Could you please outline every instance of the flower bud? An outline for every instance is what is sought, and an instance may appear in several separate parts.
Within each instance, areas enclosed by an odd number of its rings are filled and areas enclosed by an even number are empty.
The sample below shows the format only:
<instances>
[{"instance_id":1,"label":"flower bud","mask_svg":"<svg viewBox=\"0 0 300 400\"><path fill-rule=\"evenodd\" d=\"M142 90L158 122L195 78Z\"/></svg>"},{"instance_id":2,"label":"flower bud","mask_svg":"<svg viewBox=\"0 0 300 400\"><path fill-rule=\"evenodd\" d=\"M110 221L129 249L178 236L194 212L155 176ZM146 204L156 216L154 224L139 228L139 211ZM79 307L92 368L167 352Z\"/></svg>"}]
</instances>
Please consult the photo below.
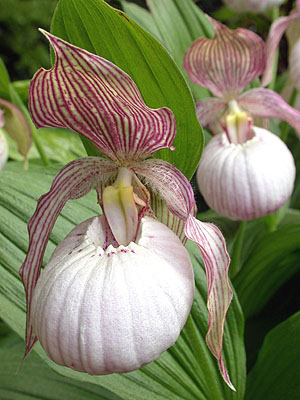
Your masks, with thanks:
<instances>
[{"instance_id":1,"label":"flower bud","mask_svg":"<svg viewBox=\"0 0 300 400\"><path fill-rule=\"evenodd\" d=\"M194 281L192 265L187 251L175 234L163 224L149 217L144 217L141 221L136 241L126 246L113 247L110 243L108 226L104 215L89 219L78 226L59 244L37 282L32 302L31 319L34 331L49 357L57 363L79 371L95 374L107 374L115 372L130 372L154 360L165 350L173 345L185 323L191 307L194 293Z\"/></svg>"},{"instance_id":2,"label":"flower bud","mask_svg":"<svg viewBox=\"0 0 300 400\"><path fill-rule=\"evenodd\" d=\"M0 170L2 170L3 169L8 157L8 145L5 137L2 131L0 126Z\"/></svg>"},{"instance_id":3,"label":"flower bud","mask_svg":"<svg viewBox=\"0 0 300 400\"><path fill-rule=\"evenodd\" d=\"M252 127L255 137L241 144L230 143L225 133L214 136L204 150L197 173L197 180L200 190L209 206L220 214L234 220L248 220L260 217L276 211L284 204L292 192L295 175L295 166L293 158L287 147L277 136L262 128Z\"/></svg>"}]
</instances>

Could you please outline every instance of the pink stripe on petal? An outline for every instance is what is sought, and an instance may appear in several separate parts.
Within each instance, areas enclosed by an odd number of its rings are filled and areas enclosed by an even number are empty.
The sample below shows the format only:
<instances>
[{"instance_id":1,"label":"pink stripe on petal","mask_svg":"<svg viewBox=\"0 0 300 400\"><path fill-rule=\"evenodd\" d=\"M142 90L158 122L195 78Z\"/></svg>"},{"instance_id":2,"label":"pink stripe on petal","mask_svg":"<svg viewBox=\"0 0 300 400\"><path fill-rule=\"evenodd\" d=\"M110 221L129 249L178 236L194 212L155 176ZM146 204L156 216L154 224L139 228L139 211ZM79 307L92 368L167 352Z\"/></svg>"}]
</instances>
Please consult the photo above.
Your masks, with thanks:
<instances>
[{"instance_id":1,"label":"pink stripe on petal","mask_svg":"<svg viewBox=\"0 0 300 400\"><path fill-rule=\"evenodd\" d=\"M232 292L228 280L228 271L230 260L226 248L225 240L219 229L214 225L210 223L203 223L190 215L187 220L185 227L186 236L191 240L197 243L204 261L206 272L208 291L207 307L209 312L209 325L206 340L208 347L217 359L221 373L225 381L232 390L236 390L231 382L222 358L222 351L224 327L226 314L232 298Z\"/></svg>"},{"instance_id":2,"label":"pink stripe on petal","mask_svg":"<svg viewBox=\"0 0 300 400\"><path fill-rule=\"evenodd\" d=\"M244 87L255 78L263 73L265 66L265 45L262 39L254 33L248 30L240 28L235 30L231 30L220 23L219 28L215 30L215 35L213 39L201 38L195 41L186 52L184 59L184 67L187 71L192 82L199 84L207 88L216 96L225 98L226 100L231 99L241 92Z\"/></svg>"},{"instance_id":3,"label":"pink stripe on petal","mask_svg":"<svg viewBox=\"0 0 300 400\"><path fill-rule=\"evenodd\" d=\"M270 29L266 44L266 65L264 73L262 77L261 84L263 86L267 86L271 82L272 76L272 72L275 54L278 47L281 39L284 33L291 21L299 19L300 24L300 8L298 11L288 16L284 17L280 17L274 21Z\"/></svg>"},{"instance_id":4,"label":"pink stripe on petal","mask_svg":"<svg viewBox=\"0 0 300 400\"><path fill-rule=\"evenodd\" d=\"M196 112L198 120L202 126L204 128L208 126L209 124L213 123L217 120L219 120L221 115L225 110L227 106L227 104L224 100L217 98L207 98L196 102Z\"/></svg>"},{"instance_id":5,"label":"pink stripe on petal","mask_svg":"<svg viewBox=\"0 0 300 400\"><path fill-rule=\"evenodd\" d=\"M154 193L159 195L166 203L169 210L177 217L185 221L188 216L191 212L195 213L195 202L193 190L187 178L174 166L162 160L154 159L150 159L138 163L132 164L132 168L136 174L140 175L146 179L146 184Z\"/></svg>"},{"instance_id":6,"label":"pink stripe on petal","mask_svg":"<svg viewBox=\"0 0 300 400\"><path fill-rule=\"evenodd\" d=\"M67 200L81 197L87 194L94 186L107 180L116 172L117 168L111 161L95 157L88 157L73 161L68 164L58 173L54 179L49 192L45 194L39 199L36 210L29 222L28 226L29 236L29 249L25 260L20 270L20 274L26 291L27 311L26 336L26 351L25 355L29 354L36 340L36 336L33 332L30 319L31 311L31 304L34 290L39 276L44 253L49 237L55 222Z\"/></svg>"},{"instance_id":7,"label":"pink stripe on petal","mask_svg":"<svg viewBox=\"0 0 300 400\"><path fill-rule=\"evenodd\" d=\"M36 73L31 83L29 91L29 108L34 122L37 127L49 126L56 127L67 127L91 140L96 148L113 160L119 162L134 160L140 160L148 157L160 149L170 147L175 137L176 131L176 123L174 114L167 108L151 109L146 106L135 83L127 74L112 63L98 56L70 44L44 31L56 54L56 61L52 69L48 71L41 69Z\"/></svg>"},{"instance_id":8,"label":"pink stripe on petal","mask_svg":"<svg viewBox=\"0 0 300 400\"><path fill-rule=\"evenodd\" d=\"M263 118L279 118L289 123L297 132L300 136L300 112L294 108L290 106L284 101L282 97L275 92L271 90L263 88L259 88L255 89L251 89L240 96L237 100L240 106L255 116Z\"/></svg>"}]
</instances>

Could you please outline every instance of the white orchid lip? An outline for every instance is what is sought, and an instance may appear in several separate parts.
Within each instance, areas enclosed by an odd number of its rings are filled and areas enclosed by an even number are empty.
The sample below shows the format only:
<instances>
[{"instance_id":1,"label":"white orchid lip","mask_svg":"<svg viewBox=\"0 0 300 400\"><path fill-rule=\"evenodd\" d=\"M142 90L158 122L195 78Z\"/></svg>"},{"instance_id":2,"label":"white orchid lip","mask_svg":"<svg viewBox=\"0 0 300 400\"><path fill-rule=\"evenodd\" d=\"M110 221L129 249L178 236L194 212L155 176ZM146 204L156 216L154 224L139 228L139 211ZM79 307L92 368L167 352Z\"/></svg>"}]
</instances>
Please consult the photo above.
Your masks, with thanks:
<instances>
[{"instance_id":1,"label":"white orchid lip","mask_svg":"<svg viewBox=\"0 0 300 400\"><path fill-rule=\"evenodd\" d=\"M275 211L283 205L292 193L295 176L295 167L293 158L287 147L277 136L262 128L252 127L255 137L242 144L230 143L225 133L215 136L206 147L202 156L197 173L197 179L200 190L209 206L222 215L234 220L249 220L266 215Z\"/></svg>"},{"instance_id":2,"label":"white orchid lip","mask_svg":"<svg viewBox=\"0 0 300 400\"><path fill-rule=\"evenodd\" d=\"M49 357L57 363L89 374L103 374L132 371L154 360L165 350L173 345L185 323L191 307L194 293L194 279L192 265L187 251L175 234L163 224L149 217L143 218L136 243L132 242L128 245L115 247L111 245L104 249L105 241L105 216L90 218L77 226L55 250L48 265L42 273L34 292L31 318L36 335Z\"/></svg>"}]
</instances>

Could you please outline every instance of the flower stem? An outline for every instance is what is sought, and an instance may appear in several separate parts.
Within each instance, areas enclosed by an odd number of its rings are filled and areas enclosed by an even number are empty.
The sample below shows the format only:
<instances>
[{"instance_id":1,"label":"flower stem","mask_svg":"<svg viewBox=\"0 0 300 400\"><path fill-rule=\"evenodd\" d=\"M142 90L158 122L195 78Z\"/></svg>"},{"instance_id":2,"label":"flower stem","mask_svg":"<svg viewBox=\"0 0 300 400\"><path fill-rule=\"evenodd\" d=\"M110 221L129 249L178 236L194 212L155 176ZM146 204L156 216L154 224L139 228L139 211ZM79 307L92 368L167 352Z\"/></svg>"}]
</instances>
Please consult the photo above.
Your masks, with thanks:
<instances>
[{"instance_id":1,"label":"flower stem","mask_svg":"<svg viewBox=\"0 0 300 400\"><path fill-rule=\"evenodd\" d=\"M280 137L283 142L286 142L290 128L290 126L287 122L283 122L284 125L282 129ZM289 105L293 107L294 106L298 91L295 87L294 88L289 101Z\"/></svg>"},{"instance_id":2,"label":"flower stem","mask_svg":"<svg viewBox=\"0 0 300 400\"><path fill-rule=\"evenodd\" d=\"M274 90L275 90L275 86L276 82L278 65L279 53L279 49L277 49L275 54L274 59L272 73L272 79L268 87L269 89ZM274 22L279 16L279 7L277 6L278 7L273 7L272 12L272 22Z\"/></svg>"},{"instance_id":3,"label":"flower stem","mask_svg":"<svg viewBox=\"0 0 300 400\"><path fill-rule=\"evenodd\" d=\"M239 271L240 269L240 260L241 252L243 241L246 222L247 221L241 221L239 227L235 240L233 247L231 262L229 271L230 273L230 278L233 279Z\"/></svg>"}]
</instances>

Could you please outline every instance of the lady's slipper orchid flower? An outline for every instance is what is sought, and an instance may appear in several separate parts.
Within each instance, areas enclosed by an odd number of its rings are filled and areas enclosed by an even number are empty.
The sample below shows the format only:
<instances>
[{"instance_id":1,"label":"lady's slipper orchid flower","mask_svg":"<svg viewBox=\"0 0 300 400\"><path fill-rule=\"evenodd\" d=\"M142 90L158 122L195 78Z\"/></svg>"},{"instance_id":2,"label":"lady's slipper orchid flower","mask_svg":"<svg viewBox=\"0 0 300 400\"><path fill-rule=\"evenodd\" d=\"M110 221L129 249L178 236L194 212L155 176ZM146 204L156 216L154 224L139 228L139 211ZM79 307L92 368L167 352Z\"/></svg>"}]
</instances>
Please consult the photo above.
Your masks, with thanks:
<instances>
[{"instance_id":1,"label":"lady's slipper orchid flower","mask_svg":"<svg viewBox=\"0 0 300 400\"><path fill-rule=\"evenodd\" d=\"M207 344L217 359L222 375L229 386L233 388L222 358L222 341L225 316L233 294L228 283L228 270L229 260L223 236L214 225L200 222L194 217L196 209L192 188L183 174L168 162L155 159L146 159L162 148L174 149L172 145L176 131L175 117L168 108L151 109L146 106L135 84L129 76L109 61L70 44L44 31L56 53L56 62L51 70L38 70L30 86L29 107L35 126L65 127L73 130L89 139L106 158L88 157L76 160L66 165L55 177L49 192L40 198L35 212L29 223L29 251L20 272L26 290L27 304L26 355L30 352L37 339L55 362L76 370L96 374L131 371L153 360L174 343L184 325L192 303L194 284L190 259L182 243L188 238L196 242L200 249L207 273L209 322ZM85 196L92 188L96 189L104 214L90 219L77 226L56 249L39 279L43 254L54 223L67 200Z\"/></svg>"},{"instance_id":2,"label":"lady's slipper orchid flower","mask_svg":"<svg viewBox=\"0 0 300 400\"><path fill-rule=\"evenodd\" d=\"M196 109L199 122L205 127L221 120L229 110L229 103L234 100L242 110L257 117L266 118L280 118L291 124L300 135L300 112L290 106L274 91L263 88L250 89L242 93L243 89L253 80L264 72L266 63L266 55L265 44L259 36L248 30L241 28L232 30L212 19L215 29L215 35L213 39L201 38L195 41L186 52L184 60L184 66L188 73L191 81L209 89L216 98L210 98L201 100L196 103ZM220 125L212 129L218 134L223 130Z\"/></svg>"},{"instance_id":3,"label":"lady's slipper orchid flower","mask_svg":"<svg viewBox=\"0 0 300 400\"><path fill-rule=\"evenodd\" d=\"M269 9L273 8L273 7L281 5L284 1L285 0L224 0L224 3L231 9L237 12L243 12L262 13Z\"/></svg>"},{"instance_id":4,"label":"lady's slipper orchid flower","mask_svg":"<svg viewBox=\"0 0 300 400\"><path fill-rule=\"evenodd\" d=\"M198 119L205 126L219 121L218 133L205 148L197 173L197 179L200 190L209 206L222 215L234 220L247 220L260 217L275 211L286 201L292 192L295 175L295 167L292 155L282 141L270 132L252 125L252 114L261 117L282 117L300 132L300 113L291 107L275 92L262 88L249 90L241 94L243 88L265 70L265 55L264 42L255 34L244 29L232 31L223 25L215 23L216 31L213 40L202 38L193 43L185 55L185 65L191 80L208 88L219 98L203 99L196 104Z\"/></svg>"},{"instance_id":5,"label":"lady's slipper orchid flower","mask_svg":"<svg viewBox=\"0 0 300 400\"><path fill-rule=\"evenodd\" d=\"M27 155L32 143L32 135L31 128L26 118L20 109L14 104L10 102L0 98L0 170L4 168L8 155L8 147L7 142L3 133L1 130L3 128L8 135L17 143L19 153L24 157L24 163L26 168L27 162Z\"/></svg>"}]
</instances>

